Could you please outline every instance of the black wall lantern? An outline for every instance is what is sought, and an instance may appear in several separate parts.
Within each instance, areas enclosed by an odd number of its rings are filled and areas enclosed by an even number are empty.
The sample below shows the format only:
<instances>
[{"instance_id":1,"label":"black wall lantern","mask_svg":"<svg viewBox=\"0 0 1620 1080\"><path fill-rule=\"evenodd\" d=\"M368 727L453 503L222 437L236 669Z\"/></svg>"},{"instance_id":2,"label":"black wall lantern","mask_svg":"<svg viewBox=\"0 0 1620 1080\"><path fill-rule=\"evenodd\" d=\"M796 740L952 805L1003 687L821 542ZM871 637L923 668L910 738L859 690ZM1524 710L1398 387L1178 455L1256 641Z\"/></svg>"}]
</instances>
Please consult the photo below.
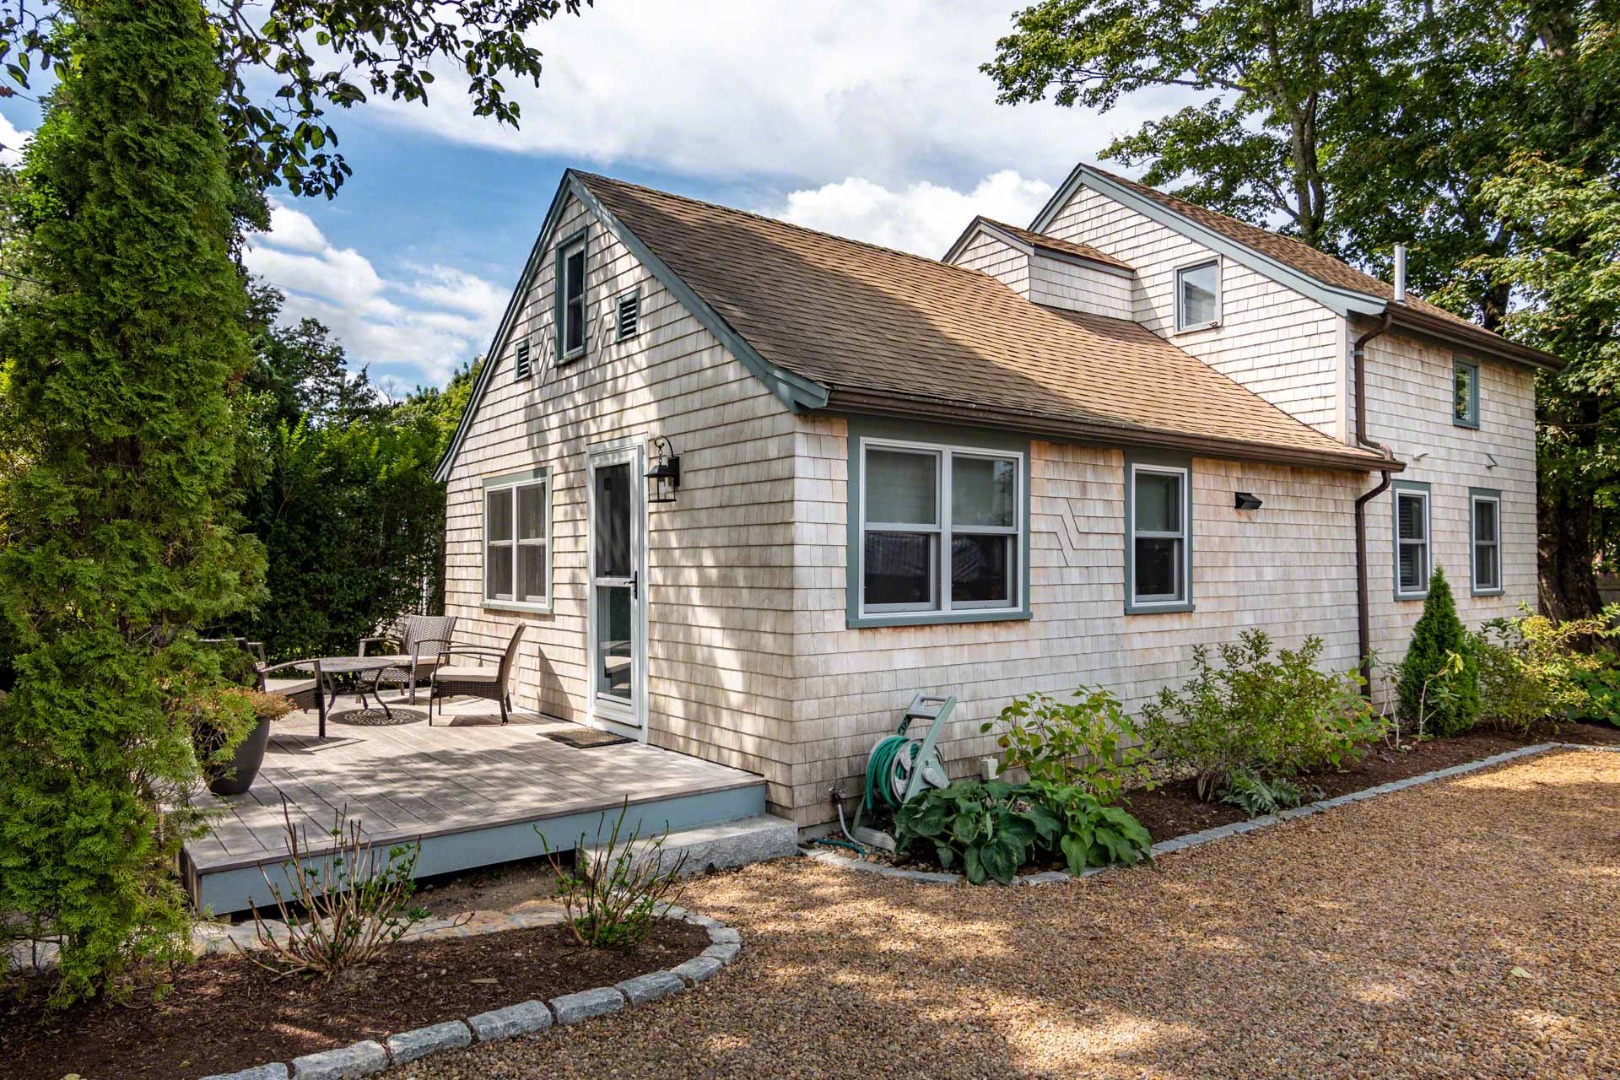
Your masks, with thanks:
<instances>
[{"instance_id":1,"label":"black wall lantern","mask_svg":"<svg viewBox=\"0 0 1620 1080\"><path fill-rule=\"evenodd\" d=\"M648 503L672 503L676 501L676 492L680 485L681 470L679 456L675 455L668 439L662 436L652 439L651 446L655 458L653 466L645 475L653 483L648 499Z\"/></svg>"},{"instance_id":2,"label":"black wall lantern","mask_svg":"<svg viewBox=\"0 0 1620 1080\"><path fill-rule=\"evenodd\" d=\"M1262 500L1250 493L1244 492L1235 492L1235 508L1241 510L1259 510L1262 506Z\"/></svg>"}]
</instances>

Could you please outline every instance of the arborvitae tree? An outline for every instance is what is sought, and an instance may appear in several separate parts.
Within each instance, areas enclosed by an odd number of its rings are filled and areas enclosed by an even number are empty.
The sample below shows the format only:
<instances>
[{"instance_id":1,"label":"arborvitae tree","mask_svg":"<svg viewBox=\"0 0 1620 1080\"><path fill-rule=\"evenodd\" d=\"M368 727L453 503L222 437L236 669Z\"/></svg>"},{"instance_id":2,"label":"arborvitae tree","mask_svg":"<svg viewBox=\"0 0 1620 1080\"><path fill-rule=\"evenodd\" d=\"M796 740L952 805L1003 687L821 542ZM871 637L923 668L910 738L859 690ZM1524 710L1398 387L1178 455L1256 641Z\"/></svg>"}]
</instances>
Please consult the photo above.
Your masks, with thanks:
<instances>
[{"instance_id":1,"label":"arborvitae tree","mask_svg":"<svg viewBox=\"0 0 1620 1080\"><path fill-rule=\"evenodd\" d=\"M233 257L232 183L219 116L221 79L207 22L198 0L68 0L70 53L21 170L9 293L0 312L0 461L12 464L0 474L0 609L15 646L16 685L0 710L0 907L9 929L61 938L59 1001L96 993L109 975L135 959L172 955L183 940L187 907L172 872L196 765L182 708L202 666L194 630L241 610L262 577L260 549L237 534L230 479L239 445L230 394L252 359L244 328L245 290Z\"/></svg>"},{"instance_id":2,"label":"arborvitae tree","mask_svg":"<svg viewBox=\"0 0 1620 1080\"><path fill-rule=\"evenodd\" d=\"M1424 609L1414 629L1405 660L1401 663L1398 689L1402 716L1416 724L1421 721L1424 731L1442 735L1456 735L1473 728L1480 709L1478 665L1466 629L1457 614L1451 590L1442 570L1437 567L1431 576ZM1460 660L1460 666L1450 658L1454 655Z\"/></svg>"}]
</instances>

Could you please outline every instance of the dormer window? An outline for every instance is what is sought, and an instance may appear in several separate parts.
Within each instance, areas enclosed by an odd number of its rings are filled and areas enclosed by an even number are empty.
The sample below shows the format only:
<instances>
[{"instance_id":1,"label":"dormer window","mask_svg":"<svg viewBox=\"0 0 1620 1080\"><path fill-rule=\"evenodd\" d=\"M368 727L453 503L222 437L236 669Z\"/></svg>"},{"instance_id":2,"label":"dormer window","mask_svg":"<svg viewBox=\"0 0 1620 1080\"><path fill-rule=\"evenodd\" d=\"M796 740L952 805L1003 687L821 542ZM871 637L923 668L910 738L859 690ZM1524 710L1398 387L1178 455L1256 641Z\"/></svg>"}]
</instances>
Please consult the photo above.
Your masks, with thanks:
<instances>
[{"instance_id":1,"label":"dormer window","mask_svg":"<svg viewBox=\"0 0 1620 1080\"><path fill-rule=\"evenodd\" d=\"M1219 325L1221 316L1220 274L1221 262L1217 259L1176 270L1175 278L1176 330L1180 332L1204 329Z\"/></svg>"},{"instance_id":2,"label":"dormer window","mask_svg":"<svg viewBox=\"0 0 1620 1080\"><path fill-rule=\"evenodd\" d=\"M587 265L586 235L583 231L559 244L556 269L558 348L558 363L566 362L583 356L586 350L586 307L585 296Z\"/></svg>"}]
</instances>

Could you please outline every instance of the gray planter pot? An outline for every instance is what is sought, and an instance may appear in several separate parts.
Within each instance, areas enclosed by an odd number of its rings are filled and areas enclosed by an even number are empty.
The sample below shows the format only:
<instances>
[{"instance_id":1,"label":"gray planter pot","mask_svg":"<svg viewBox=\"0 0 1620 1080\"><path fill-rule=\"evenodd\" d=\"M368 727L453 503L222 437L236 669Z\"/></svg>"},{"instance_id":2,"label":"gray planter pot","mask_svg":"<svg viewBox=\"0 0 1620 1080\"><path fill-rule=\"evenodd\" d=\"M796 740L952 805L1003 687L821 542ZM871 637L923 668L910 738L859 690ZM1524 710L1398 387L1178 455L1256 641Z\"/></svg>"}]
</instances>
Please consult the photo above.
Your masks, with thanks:
<instances>
[{"instance_id":1,"label":"gray planter pot","mask_svg":"<svg viewBox=\"0 0 1620 1080\"><path fill-rule=\"evenodd\" d=\"M230 765L206 765L204 771L209 790L217 795L239 795L249 790L263 762L270 732L271 721L266 718L259 720L255 728L238 747Z\"/></svg>"}]
</instances>

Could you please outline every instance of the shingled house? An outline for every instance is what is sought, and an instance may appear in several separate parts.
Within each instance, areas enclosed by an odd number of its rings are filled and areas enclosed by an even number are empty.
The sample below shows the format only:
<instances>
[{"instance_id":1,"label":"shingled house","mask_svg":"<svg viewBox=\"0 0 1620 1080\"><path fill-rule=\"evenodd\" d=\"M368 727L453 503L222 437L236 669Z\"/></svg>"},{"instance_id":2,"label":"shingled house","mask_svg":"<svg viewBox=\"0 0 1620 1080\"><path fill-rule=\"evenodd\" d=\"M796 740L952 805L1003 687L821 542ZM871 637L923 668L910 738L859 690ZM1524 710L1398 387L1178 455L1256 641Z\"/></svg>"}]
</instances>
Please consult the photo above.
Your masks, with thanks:
<instances>
[{"instance_id":1,"label":"shingled house","mask_svg":"<svg viewBox=\"0 0 1620 1080\"><path fill-rule=\"evenodd\" d=\"M448 482L447 607L463 631L499 645L518 620L529 625L513 690L516 704L763 774L772 809L808 827L831 819L830 787L853 792L868 750L919 689L955 694L962 702L944 751L955 772L970 772L989 747L977 727L1016 694L1100 683L1134 704L1188 671L1189 648L1260 626L1285 645L1319 634L1329 663L1348 671L1367 653L1399 659L1434 565L1446 568L1465 619L1474 624L1535 600L1534 372L1557 364L1304 245L1082 165L1027 229L979 218L939 262L586 173L565 174L439 474Z\"/></svg>"}]
</instances>

